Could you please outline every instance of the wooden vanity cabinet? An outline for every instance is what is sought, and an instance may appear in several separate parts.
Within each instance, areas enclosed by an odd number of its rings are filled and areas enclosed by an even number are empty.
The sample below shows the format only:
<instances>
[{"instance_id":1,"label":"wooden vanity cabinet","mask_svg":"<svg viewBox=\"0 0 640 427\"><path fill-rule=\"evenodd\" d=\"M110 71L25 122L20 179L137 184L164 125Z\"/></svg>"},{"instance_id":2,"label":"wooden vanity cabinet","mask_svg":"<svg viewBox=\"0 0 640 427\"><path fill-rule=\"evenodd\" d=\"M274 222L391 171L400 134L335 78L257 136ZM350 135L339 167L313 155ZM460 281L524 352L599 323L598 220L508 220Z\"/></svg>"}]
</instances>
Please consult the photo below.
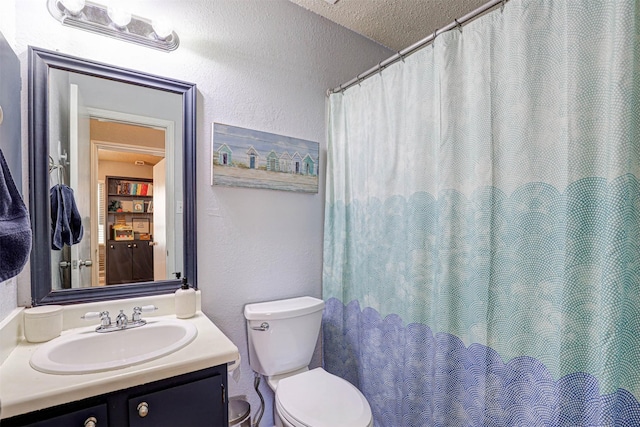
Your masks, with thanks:
<instances>
[{"instance_id":1,"label":"wooden vanity cabinet","mask_svg":"<svg viewBox=\"0 0 640 427\"><path fill-rule=\"evenodd\" d=\"M79 426L83 427L86 425L90 426L89 420L94 419L98 422L95 425L95 427L106 425L97 420L107 420L107 404L103 403L98 405L72 411L56 416L27 424L12 424L10 419L7 423L4 419L0 423L3 427L6 425L11 426L16 425L34 427L54 427Z\"/></svg>"},{"instance_id":2,"label":"wooden vanity cabinet","mask_svg":"<svg viewBox=\"0 0 640 427\"><path fill-rule=\"evenodd\" d=\"M88 421L95 418L95 427L194 427L198 426L227 427L228 423L227 394L227 375L226 364L215 367L150 383L111 393L7 419L1 421L2 427L93 427Z\"/></svg>"},{"instance_id":3,"label":"wooden vanity cabinet","mask_svg":"<svg viewBox=\"0 0 640 427\"><path fill-rule=\"evenodd\" d=\"M224 386L220 384L219 377L209 377L194 382L128 398L128 417L129 427L184 426L217 425L223 426L222 409L222 403L225 399L223 395ZM207 424L205 420L216 420L222 420L217 424ZM208 397L205 399L193 399L194 395ZM221 405L213 405L216 400Z\"/></svg>"}]
</instances>

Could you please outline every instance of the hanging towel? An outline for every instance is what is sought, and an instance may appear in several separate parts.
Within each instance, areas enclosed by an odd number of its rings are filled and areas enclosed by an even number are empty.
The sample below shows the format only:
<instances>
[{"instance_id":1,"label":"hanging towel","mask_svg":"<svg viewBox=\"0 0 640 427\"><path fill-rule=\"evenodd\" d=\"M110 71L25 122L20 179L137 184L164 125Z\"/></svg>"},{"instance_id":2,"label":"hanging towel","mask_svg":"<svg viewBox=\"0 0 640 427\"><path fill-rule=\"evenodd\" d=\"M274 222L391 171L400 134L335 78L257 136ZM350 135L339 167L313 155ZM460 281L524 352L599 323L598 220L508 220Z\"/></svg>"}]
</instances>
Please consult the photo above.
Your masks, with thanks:
<instances>
[{"instance_id":1,"label":"hanging towel","mask_svg":"<svg viewBox=\"0 0 640 427\"><path fill-rule=\"evenodd\" d=\"M30 225L30 221L27 209L16 187L1 149L0 152L0 283L17 275L22 270L30 255L32 235Z\"/></svg>"},{"instance_id":2,"label":"hanging towel","mask_svg":"<svg viewBox=\"0 0 640 427\"><path fill-rule=\"evenodd\" d=\"M83 227L81 217L76 205L72 188L62 184L56 184L50 190L51 214L51 241L53 250L61 250L65 244L69 246L79 243L83 236Z\"/></svg>"}]
</instances>

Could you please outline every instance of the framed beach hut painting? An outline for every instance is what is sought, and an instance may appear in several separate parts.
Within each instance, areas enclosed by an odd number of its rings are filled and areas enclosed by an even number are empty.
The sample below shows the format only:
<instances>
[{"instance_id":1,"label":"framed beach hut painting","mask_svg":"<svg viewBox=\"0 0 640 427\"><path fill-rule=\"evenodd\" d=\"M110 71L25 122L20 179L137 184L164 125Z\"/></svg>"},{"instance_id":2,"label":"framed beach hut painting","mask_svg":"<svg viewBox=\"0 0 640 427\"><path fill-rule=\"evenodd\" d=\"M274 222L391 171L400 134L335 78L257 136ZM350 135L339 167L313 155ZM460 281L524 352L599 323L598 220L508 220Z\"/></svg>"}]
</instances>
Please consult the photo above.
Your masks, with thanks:
<instances>
[{"instance_id":1,"label":"framed beach hut painting","mask_svg":"<svg viewBox=\"0 0 640 427\"><path fill-rule=\"evenodd\" d=\"M318 193L319 146L317 142L216 123L212 127L212 185L234 186L313 193Z\"/></svg>"}]
</instances>

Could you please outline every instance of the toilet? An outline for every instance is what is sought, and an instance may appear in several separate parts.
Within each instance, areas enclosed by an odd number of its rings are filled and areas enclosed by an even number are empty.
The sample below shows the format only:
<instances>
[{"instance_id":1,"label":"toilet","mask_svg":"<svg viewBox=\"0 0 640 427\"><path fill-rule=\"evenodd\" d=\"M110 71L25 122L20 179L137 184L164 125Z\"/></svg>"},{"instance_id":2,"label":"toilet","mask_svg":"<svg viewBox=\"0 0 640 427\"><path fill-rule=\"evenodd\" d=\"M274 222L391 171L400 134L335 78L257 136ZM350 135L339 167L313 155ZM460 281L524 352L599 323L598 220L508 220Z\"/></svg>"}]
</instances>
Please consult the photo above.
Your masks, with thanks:
<instances>
[{"instance_id":1,"label":"toilet","mask_svg":"<svg viewBox=\"0 0 640 427\"><path fill-rule=\"evenodd\" d=\"M322 300L308 296L246 305L243 313L247 321L249 356L249 363L254 371L266 377L268 384L275 393L274 416L276 427L373 427L372 413L369 404L363 394L349 382L327 372L321 368L309 370L309 364L314 352L320 329L324 304Z\"/></svg>"}]
</instances>

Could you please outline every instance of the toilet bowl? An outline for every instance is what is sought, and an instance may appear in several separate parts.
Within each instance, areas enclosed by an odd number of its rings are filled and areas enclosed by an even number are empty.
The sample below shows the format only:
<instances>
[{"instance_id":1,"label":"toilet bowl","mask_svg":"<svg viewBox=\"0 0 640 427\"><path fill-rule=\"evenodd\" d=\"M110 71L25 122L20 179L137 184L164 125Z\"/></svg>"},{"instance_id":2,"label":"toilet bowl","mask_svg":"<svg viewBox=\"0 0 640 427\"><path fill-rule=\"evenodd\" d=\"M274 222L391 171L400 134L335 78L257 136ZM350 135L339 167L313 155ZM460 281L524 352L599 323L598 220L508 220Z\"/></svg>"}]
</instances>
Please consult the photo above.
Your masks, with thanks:
<instances>
[{"instance_id":1,"label":"toilet bowl","mask_svg":"<svg viewBox=\"0 0 640 427\"><path fill-rule=\"evenodd\" d=\"M348 382L327 372L320 367L312 370L282 379L275 390L276 426L281 427L365 427L372 426L372 414L367 400L358 389Z\"/></svg>"},{"instance_id":2,"label":"toilet bowl","mask_svg":"<svg viewBox=\"0 0 640 427\"><path fill-rule=\"evenodd\" d=\"M310 297L301 297L282 300L245 305L244 315L247 320L247 326L249 349L249 363L254 371L265 376L270 387L275 392L274 407L274 419L277 427L369 427L373 425L371 408L365 397L357 388L347 381L327 372L321 368L309 370L308 366L311 360L319 334L324 304L322 300Z\"/></svg>"}]
</instances>

